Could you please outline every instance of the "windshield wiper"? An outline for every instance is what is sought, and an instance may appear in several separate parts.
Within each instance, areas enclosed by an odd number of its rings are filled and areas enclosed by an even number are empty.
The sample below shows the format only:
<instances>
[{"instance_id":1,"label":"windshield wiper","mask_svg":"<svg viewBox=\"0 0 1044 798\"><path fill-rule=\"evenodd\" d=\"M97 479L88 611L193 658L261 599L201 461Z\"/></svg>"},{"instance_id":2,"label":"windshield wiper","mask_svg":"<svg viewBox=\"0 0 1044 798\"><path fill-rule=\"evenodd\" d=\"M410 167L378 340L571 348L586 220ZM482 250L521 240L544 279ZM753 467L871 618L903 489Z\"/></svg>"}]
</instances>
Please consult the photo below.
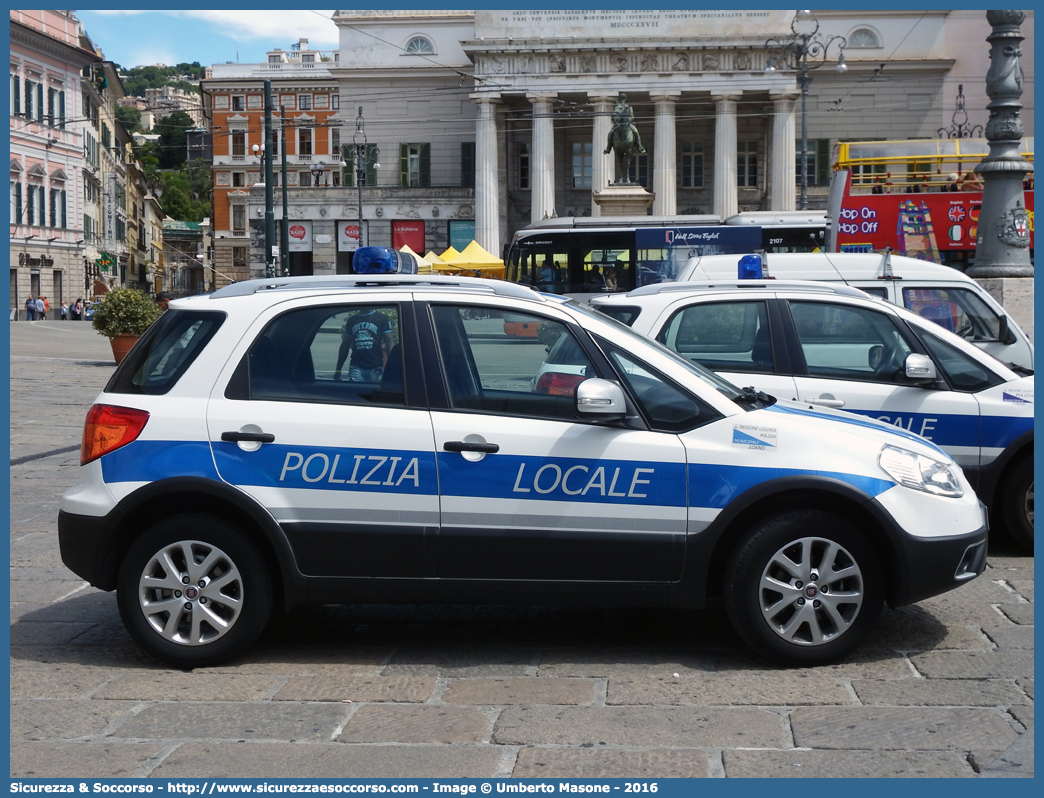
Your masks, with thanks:
<instances>
[{"instance_id":1,"label":"windshield wiper","mask_svg":"<svg viewBox=\"0 0 1044 798\"><path fill-rule=\"evenodd\" d=\"M1034 370L1011 362L1005 364L1009 369L1023 376L1031 376L1034 374Z\"/></svg>"},{"instance_id":2,"label":"windshield wiper","mask_svg":"<svg viewBox=\"0 0 1044 798\"><path fill-rule=\"evenodd\" d=\"M749 386L740 389L740 395L733 400L740 404L744 404L762 408L771 406L776 402L776 398L761 391L756 390L753 386Z\"/></svg>"}]
</instances>

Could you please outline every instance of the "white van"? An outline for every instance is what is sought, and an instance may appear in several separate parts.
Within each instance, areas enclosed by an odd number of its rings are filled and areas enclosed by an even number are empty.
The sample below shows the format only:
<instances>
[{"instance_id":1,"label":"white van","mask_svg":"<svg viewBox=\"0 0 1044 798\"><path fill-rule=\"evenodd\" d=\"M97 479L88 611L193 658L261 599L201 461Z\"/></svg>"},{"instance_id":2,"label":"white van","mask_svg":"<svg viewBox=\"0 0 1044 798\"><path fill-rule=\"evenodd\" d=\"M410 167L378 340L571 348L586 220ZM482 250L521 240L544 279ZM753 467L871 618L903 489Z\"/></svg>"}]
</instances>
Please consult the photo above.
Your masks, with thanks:
<instances>
[{"instance_id":1,"label":"white van","mask_svg":"<svg viewBox=\"0 0 1044 798\"><path fill-rule=\"evenodd\" d=\"M915 312L973 343L1020 373L1033 373L1033 345L1014 320L977 282L953 268L903 256L874 253L772 253L761 257L765 277L845 283ZM690 258L677 277L677 281L736 280L741 256L733 254Z\"/></svg>"}]
</instances>

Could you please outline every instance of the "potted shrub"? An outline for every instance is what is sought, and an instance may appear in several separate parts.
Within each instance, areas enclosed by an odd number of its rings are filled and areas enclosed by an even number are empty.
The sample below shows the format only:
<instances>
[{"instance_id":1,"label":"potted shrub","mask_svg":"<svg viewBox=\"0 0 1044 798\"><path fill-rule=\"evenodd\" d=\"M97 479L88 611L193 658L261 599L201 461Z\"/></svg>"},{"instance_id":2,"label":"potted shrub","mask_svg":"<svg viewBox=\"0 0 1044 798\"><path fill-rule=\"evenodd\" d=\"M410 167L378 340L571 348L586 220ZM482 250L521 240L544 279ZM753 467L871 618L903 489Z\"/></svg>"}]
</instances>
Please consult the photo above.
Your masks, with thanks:
<instances>
[{"instance_id":1,"label":"potted shrub","mask_svg":"<svg viewBox=\"0 0 1044 798\"><path fill-rule=\"evenodd\" d=\"M120 363L137 340L160 315L160 310L147 294L137 289L115 288L103 295L100 301L93 306L92 326L102 335L109 338L116 363Z\"/></svg>"}]
</instances>

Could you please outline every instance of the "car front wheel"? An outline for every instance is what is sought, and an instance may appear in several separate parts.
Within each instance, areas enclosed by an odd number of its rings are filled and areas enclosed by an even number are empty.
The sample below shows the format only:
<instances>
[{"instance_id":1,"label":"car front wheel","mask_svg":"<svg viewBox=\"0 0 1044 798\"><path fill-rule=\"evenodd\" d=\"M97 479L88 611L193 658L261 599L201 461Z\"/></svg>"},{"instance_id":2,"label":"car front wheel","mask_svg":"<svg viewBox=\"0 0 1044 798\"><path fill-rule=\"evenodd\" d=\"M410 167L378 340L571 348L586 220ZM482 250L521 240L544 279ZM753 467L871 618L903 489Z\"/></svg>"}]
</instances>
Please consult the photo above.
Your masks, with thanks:
<instances>
[{"instance_id":1,"label":"car front wheel","mask_svg":"<svg viewBox=\"0 0 1044 798\"><path fill-rule=\"evenodd\" d=\"M1004 491L1001 511L1005 527L1013 539L1021 546L1032 553L1034 546L1034 469L1032 457L1025 457L1015 467Z\"/></svg>"},{"instance_id":2,"label":"car front wheel","mask_svg":"<svg viewBox=\"0 0 1044 798\"><path fill-rule=\"evenodd\" d=\"M838 660L855 649L879 617L883 600L881 570L876 552L855 526L836 515L821 511L803 510L780 513L755 525L729 562L725 586L725 604L732 624L747 643L765 658L787 666L814 666Z\"/></svg>"},{"instance_id":3,"label":"car front wheel","mask_svg":"<svg viewBox=\"0 0 1044 798\"><path fill-rule=\"evenodd\" d=\"M217 517L189 514L169 518L152 525L132 544L121 563L117 587L117 600L122 620L132 636L148 653L169 664L183 669L216 664L241 654L251 645L267 624L272 608L272 586L270 572L256 548L239 530Z\"/></svg>"}]
</instances>

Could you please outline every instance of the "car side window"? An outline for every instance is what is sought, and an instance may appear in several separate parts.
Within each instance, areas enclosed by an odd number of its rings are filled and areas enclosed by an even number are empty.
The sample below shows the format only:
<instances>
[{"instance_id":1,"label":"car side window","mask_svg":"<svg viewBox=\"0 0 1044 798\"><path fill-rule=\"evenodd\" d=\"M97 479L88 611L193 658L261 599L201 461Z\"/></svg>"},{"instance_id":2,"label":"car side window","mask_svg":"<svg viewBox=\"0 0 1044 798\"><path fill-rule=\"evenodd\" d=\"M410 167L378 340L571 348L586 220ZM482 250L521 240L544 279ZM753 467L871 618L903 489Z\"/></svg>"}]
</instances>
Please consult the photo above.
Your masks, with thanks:
<instances>
[{"instance_id":1,"label":"car side window","mask_svg":"<svg viewBox=\"0 0 1044 798\"><path fill-rule=\"evenodd\" d=\"M716 371L764 373L775 370L766 302L760 300L750 301L697 303L682 309L673 314L656 338L683 357Z\"/></svg>"},{"instance_id":2,"label":"car side window","mask_svg":"<svg viewBox=\"0 0 1044 798\"><path fill-rule=\"evenodd\" d=\"M790 306L809 376L891 383L905 383L904 366L906 357L912 350L890 317L883 313L865 308L824 302L791 301Z\"/></svg>"},{"instance_id":3,"label":"car side window","mask_svg":"<svg viewBox=\"0 0 1044 798\"><path fill-rule=\"evenodd\" d=\"M921 339L954 390L961 392L977 392L1001 383L1002 378L950 344L926 332L922 332Z\"/></svg>"},{"instance_id":4,"label":"car side window","mask_svg":"<svg viewBox=\"0 0 1044 798\"><path fill-rule=\"evenodd\" d=\"M574 399L577 384L594 375L592 365L574 335L560 322L527 314L501 313L484 308L453 305L433 305L431 311L450 401L453 409L552 418L575 418Z\"/></svg>"},{"instance_id":5,"label":"car side window","mask_svg":"<svg viewBox=\"0 0 1044 798\"><path fill-rule=\"evenodd\" d=\"M226 396L253 400L361 404L384 404L401 405L405 403L402 363L399 347L399 310L397 306L360 305L342 306L314 307L285 313L270 323L253 344L230 383Z\"/></svg>"},{"instance_id":6,"label":"car side window","mask_svg":"<svg viewBox=\"0 0 1044 798\"><path fill-rule=\"evenodd\" d=\"M929 288L904 288L902 292L905 307L915 313L970 341L998 341L1001 330L1001 319L984 301L973 292L963 288L933 287Z\"/></svg>"},{"instance_id":7,"label":"car side window","mask_svg":"<svg viewBox=\"0 0 1044 798\"><path fill-rule=\"evenodd\" d=\"M614 347L609 352L610 359L635 398L652 429L664 432L682 432L690 430L712 419L716 414L700 404L696 399L667 379Z\"/></svg>"}]
</instances>

